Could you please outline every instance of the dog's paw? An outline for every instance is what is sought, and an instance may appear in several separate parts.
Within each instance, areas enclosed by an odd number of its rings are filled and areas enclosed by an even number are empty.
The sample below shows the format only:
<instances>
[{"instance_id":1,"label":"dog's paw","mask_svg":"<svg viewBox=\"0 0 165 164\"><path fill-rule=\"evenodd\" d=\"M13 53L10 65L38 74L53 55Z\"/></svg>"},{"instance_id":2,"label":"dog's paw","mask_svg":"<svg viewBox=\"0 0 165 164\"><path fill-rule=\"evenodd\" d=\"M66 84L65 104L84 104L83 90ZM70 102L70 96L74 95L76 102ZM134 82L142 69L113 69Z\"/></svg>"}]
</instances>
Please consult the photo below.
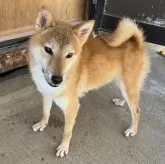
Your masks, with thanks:
<instances>
[{"instance_id":1,"label":"dog's paw","mask_svg":"<svg viewBox=\"0 0 165 164\"><path fill-rule=\"evenodd\" d=\"M67 155L69 151L69 143L67 142L63 143L61 143L56 150L56 156L59 157L63 157Z\"/></svg>"},{"instance_id":2,"label":"dog's paw","mask_svg":"<svg viewBox=\"0 0 165 164\"><path fill-rule=\"evenodd\" d=\"M44 122L40 121L42 122L39 122L32 126L33 131L36 131L34 132L39 131L44 131L44 130L48 124Z\"/></svg>"},{"instance_id":3,"label":"dog's paw","mask_svg":"<svg viewBox=\"0 0 165 164\"><path fill-rule=\"evenodd\" d=\"M128 137L132 137L136 135L137 131L136 129L135 131L135 129L131 127L132 128L128 128L124 133L125 136Z\"/></svg>"},{"instance_id":4,"label":"dog's paw","mask_svg":"<svg viewBox=\"0 0 165 164\"><path fill-rule=\"evenodd\" d=\"M112 102L117 106L123 106L125 104L125 100L123 98L122 100L118 98L114 98L113 100L112 98Z\"/></svg>"}]
</instances>

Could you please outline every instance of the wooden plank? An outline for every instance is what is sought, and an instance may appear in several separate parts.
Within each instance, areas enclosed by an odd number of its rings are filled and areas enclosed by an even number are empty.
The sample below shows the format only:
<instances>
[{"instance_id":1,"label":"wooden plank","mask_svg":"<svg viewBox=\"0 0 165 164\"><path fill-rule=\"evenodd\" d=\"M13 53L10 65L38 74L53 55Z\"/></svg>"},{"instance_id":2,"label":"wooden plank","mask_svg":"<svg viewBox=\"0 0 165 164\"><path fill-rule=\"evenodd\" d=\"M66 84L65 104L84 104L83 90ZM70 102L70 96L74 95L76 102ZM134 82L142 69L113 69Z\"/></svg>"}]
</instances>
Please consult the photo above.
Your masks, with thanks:
<instances>
[{"instance_id":1,"label":"wooden plank","mask_svg":"<svg viewBox=\"0 0 165 164\"><path fill-rule=\"evenodd\" d=\"M34 32L33 26L26 26L28 27L16 28L18 29L9 30L2 32L1 33L0 42L1 42L14 39L17 38L25 37L27 36L31 36Z\"/></svg>"},{"instance_id":2,"label":"wooden plank","mask_svg":"<svg viewBox=\"0 0 165 164\"><path fill-rule=\"evenodd\" d=\"M26 26L28 27L16 28L18 29L9 30L2 32L1 33L0 42L6 41L9 40L18 38L22 37L31 36L33 33L34 35L34 30L33 26ZM81 18L76 18L64 20L65 21L72 24L77 24L82 22L82 18L80 17Z\"/></svg>"},{"instance_id":3,"label":"wooden plank","mask_svg":"<svg viewBox=\"0 0 165 164\"><path fill-rule=\"evenodd\" d=\"M46 8L51 11L55 19L60 20L74 19L79 18L83 19L84 13L84 4L85 0L27 0L1 0L0 3L0 17L1 15L0 24L0 35L2 34L1 33L8 30L12 30L31 26L34 24L35 20L35 16L36 16L39 9L44 6Z\"/></svg>"}]
</instances>

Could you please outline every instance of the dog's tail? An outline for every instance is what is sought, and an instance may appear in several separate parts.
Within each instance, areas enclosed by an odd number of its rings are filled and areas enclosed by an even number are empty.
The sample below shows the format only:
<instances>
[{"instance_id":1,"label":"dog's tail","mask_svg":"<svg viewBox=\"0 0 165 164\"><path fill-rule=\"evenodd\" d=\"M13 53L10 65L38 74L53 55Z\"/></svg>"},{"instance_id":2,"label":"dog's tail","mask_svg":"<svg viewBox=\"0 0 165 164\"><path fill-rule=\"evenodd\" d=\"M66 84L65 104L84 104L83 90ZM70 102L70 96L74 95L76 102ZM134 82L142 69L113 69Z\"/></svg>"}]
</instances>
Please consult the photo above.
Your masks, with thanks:
<instances>
[{"instance_id":1,"label":"dog's tail","mask_svg":"<svg viewBox=\"0 0 165 164\"><path fill-rule=\"evenodd\" d=\"M137 25L134 21L128 18L123 18L119 23L116 30L110 35L104 36L102 38L107 44L113 47L118 47L127 41L132 38L134 38L134 39L136 43L139 47L143 45L144 45L144 39L143 32Z\"/></svg>"}]
</instances>

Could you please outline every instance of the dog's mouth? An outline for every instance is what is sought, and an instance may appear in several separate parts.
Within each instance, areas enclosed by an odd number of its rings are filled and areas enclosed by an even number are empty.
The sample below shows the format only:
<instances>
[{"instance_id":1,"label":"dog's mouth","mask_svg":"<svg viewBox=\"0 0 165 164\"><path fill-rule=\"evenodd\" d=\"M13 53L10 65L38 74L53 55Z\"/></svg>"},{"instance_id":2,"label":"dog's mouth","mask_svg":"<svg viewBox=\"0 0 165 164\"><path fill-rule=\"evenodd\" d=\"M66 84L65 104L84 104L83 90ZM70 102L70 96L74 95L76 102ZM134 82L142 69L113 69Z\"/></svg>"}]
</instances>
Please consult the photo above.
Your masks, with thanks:
<instances>
[{"instance_id":1,"label":"dog's mouth","mask_svg":"<svg viewBox=\"0 0 165 164\"><path fill-rule=\"evenodd\" d=\"M48 84L52 87L58 87L60 85L58 84L54 84L50 81L43 68L42 67L42 71L45 79Z\"/></svg>"},{"instance_id":2,"label":"dog's mouth","mask_svg":"<svg viewBox=\"0 0 165 164\"><path fill-rule=\"evenodd\" d=\"M60 85L54 84L51 83L46 80L48 84L52 87L58 87Z\"/></svg>"}]
</instances>

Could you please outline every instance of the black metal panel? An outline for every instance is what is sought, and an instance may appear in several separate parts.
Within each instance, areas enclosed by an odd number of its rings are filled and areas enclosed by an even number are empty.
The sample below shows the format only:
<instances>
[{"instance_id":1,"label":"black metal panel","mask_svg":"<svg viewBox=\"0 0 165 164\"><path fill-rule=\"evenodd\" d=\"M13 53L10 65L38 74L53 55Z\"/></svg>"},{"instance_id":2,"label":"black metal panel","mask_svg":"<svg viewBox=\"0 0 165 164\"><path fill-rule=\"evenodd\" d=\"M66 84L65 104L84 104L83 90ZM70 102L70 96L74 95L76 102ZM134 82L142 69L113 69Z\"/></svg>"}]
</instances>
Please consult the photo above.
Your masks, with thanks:
<instances>
[{"instance_id":1,"label":"black metal panel","mask_svg":"<svg viewBox=\"0 0 165 164\"><path fill-rule=\"evenodd\" d=\"M148 1L140 0L136 1L130 0L119 1L121 0L97 0L97 4L95 12L95 18L96 22L95 29L98 30L100 29L104 31L113 31L115 28L119 19L126 16L131 18L133 19L141 26L145 33L146 39L149 42L158 44L165 45L165 0L152 0Z\"/></svg>"},{"instance_id":2,"label":"black metal panel","mask_svg":"<svg viewBox=\"0 0 165 164\"><path fill-rule=\"evenodd\" d=\"M95 18L96 4L96 2L95 4L93 0L85 0L88 2L85 2L89 4L85 5L89 8L87 8L88 12L88 19L90 19L90 20Z\"/></svg>"},{"instance_id":3,"label":"black metal panel","mask_svg":"<svg viewBox=\"0 0 165 164\"><path fill-rule=\"evenodd\" d=\"M165 29L164 27L160 27L153 25L140 22L137 22L140 27L144 30L144 34L146 38L146 41L151 42L156 44L165 45ZM103 15L102 19L102 23L100 29L102 29L104 31L113 31L116 27L117 24L120 19L121 18L119 18L112 16Z\"/></svg>"},{"instance_id":4,"label":"black metal panel","mask_svg":"<svg viewBox=\"0 0 165 164\"><path fill-rule=\"evenodd\" d=\"M138 21L145 23L147 23L165 27L165 0L136 0L138 1L132 0L123 0L125 1L117 0L107 0L106 3L104 11L104 14L107 14L113 16L120 17L127 16L137 20Z\"/></svg>"}]
</instances>

